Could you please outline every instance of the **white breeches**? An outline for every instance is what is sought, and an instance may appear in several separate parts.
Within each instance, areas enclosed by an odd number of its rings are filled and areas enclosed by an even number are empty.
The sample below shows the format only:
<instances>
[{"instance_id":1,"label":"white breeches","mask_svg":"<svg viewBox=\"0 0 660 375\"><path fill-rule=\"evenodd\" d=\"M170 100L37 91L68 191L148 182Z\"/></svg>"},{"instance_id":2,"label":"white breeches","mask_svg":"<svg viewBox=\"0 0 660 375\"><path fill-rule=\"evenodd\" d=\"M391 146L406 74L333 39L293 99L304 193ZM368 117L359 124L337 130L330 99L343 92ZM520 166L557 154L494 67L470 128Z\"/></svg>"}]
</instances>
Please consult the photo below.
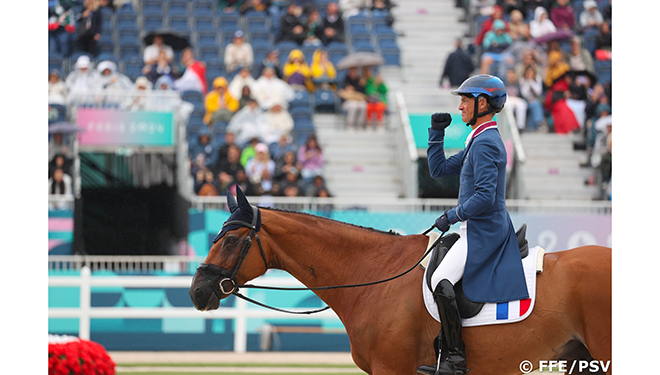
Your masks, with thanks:
<instances>
[{"instance_id":1,"label":"white breeches","mask_svg":"<svg viewBox=\"0 0 660 375\"><path fill-rule=\"evenodd\" d=\"M467 222L462 222L460 228L460 237L447 253L446 255L432 275L431 282L434 290L441 280L448 279L454 286L463 276L464 271L467 258L468 249L467 236Z\"/></svg>"}]
</instances>

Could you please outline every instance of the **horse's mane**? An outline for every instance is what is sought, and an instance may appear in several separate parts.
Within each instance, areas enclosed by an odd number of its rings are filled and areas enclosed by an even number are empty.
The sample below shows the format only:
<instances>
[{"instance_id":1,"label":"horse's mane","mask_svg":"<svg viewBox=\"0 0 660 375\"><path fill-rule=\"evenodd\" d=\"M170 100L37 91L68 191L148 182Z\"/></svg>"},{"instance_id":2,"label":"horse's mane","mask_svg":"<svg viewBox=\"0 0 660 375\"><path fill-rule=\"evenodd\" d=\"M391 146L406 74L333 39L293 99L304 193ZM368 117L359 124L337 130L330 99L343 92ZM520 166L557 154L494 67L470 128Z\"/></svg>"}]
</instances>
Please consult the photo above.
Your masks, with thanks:
<instances>
[{"instance_id":1,"label":"horse's mane","mask_svg":"<svg viewBox=\"0 0 660 375\"><path fill-rule=\"evenodd\" d=\"M384 231L380 230L370 227L361 226L349 223L344 222L329 218L300 211L296 211L287 209L280 208L268 207L257 206L258 208L263 209L280 212L300 215L304 215L319 219L350 226L371 231L373 232L390 235L400 236L400 234L392 230L388 231Z\"/></svg>"}]
</instances>

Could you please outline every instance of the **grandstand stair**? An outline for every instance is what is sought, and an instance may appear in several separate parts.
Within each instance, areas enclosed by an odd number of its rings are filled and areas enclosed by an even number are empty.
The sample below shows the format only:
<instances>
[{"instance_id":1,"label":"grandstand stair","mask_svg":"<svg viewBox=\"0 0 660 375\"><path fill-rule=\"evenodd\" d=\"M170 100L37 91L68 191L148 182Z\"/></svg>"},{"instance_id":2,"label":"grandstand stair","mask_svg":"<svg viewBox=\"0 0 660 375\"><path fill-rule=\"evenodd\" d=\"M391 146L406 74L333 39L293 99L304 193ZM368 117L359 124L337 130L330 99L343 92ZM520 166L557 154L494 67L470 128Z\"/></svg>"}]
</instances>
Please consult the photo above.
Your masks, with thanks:
<instances>
[{"instance_id":1,"label":"grandstand stair","mask_svg":"<svg viewBox=\"0 0 660 375\"><path fill-rule=\"evenodd\" d=\"M449 94L449 90L439 88L439 79L447 57L454 49L454 43L455 39L463 36L468 30L468 25L459 21L464 15L463 10L455 7L455 0L408 0L391 10L395 20L394 27L400 35L398 41L402 56L402 76L403 82L402 89L409 113L433 113L439 111L456 111L457 103L454 97Z\"/></svg>"},{"instance_id":2,"label":"grandstand stair","mask_svg":"<svg viewBox=\"0 0 660 375\"><path fill-rule=\"evenodd\" d=\"M598 191L596 186L585 185L593 169L589 167L581 167L581 163L587 162L587 151L578 151L573 149L573 142L580 139L579 136L568 134L542 133L527 133L521 135L522 143L526 154L525 171L523 178L525 198L530 199L585 200L592 200L597 197Z\"/></svg>"},{"instance_id":3,"label":"grandstand stair","mask_svg":"<svg viewBox=\"0 0 660 375\"><path fill-rule=\"evenodd\" d=\"M386 199L399 198L401 189L394 158L394 140L391 132L377 132L372 130L352 131L345 129L343 115L335 114L314 114L314 120L320 145L323 149L324 157L324 175L328 189L333 196L342 197L376 197Z\"/></svg>"}]
</instances>

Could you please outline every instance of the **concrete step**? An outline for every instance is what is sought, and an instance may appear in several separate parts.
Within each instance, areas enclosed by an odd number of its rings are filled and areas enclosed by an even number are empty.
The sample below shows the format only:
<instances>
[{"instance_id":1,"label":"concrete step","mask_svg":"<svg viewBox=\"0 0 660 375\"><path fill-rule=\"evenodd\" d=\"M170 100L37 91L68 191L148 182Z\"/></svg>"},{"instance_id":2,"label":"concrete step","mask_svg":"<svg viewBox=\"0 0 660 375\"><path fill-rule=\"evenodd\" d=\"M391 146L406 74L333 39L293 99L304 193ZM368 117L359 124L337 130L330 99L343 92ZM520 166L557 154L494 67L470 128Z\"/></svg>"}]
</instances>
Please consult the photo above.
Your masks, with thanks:
<instances>
[{"instance_id":1,"label":"concrete step","mask_svg":"<svg viewBox=\"0 0 660 375\"><path fill-rule=\"evenodd\" d=\"M334 187L336 186L328 185L328 188L333 196L341 197L360 198L380 198L385 200L390 199L395 199L401 196L398 189L357 189L349 187L348 188L340 186Z\"/></svg>"},{"instance_id":2,"label":"concrete step","mask_svg":"<svg viewBox=\"0 0 660 375\"><path fill-rule=\"evenodd\" d=\"M570 189L560 189L551 186L547 187L526 187L526 199L566 200L572 199L575 200L591 200L597 197L597 188L592 186L583 186L577 186Z\"/></svg>"},{"instance_id":3,"label":"concrete step","mask_svg":"<svg viewBox=\"0 0 660 375\"><path fill-rule=\"evenodd\" d=\"M392 163L382 164L364 163L357 160L346 162L339 162L335 160L329 162L324 165L324 174L332 175L347 174L345 175L359 176L362 178L369 178L369 176L384 174L395 175L397 170L396 166Z\"/></svg>"}]
</instances>

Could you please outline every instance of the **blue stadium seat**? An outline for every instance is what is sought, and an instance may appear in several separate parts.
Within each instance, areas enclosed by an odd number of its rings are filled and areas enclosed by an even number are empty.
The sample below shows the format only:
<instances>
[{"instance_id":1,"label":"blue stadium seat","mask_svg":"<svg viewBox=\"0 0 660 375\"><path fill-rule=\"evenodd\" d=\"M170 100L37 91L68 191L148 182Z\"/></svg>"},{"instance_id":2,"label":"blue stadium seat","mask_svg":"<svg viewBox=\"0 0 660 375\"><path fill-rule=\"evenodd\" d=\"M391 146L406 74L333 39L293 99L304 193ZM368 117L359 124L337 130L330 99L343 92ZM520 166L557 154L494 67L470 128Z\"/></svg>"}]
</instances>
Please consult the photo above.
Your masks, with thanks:
<instances>
[{"instance_id":1,"label":"blue stadium seat","mask_svg":"<svg viewBox=\"0 0 660 375\"><path fill-rule=\"evenodd\" d=\"M99 40L97 43L97 49L98 53L102 53L107 52L113 53L114 51L114 41L111 33L106 32L102 32Z\"/></svg>"},{"instance_id":2,"label":"blue stadium seat","mask_svg":"<svg viewBox=\"0 0 660 375\"><path fill-rule=\"evenodd\" d=\"M394 66L399 66L401 65L400 58L400 50L397 48L386 48L381 50L381 54L383 58L385 61L385 65Z\"/></svg>"},{"instance_id":3,"label":"blue stadium seat","mask_svg":"<svg viewBox=\"0 0 660 375\"><path fill-rule=\"evenodd\" d=\"M125 59L132 57L141 57L141 45L137 42L126 41L120 44L120 58Z\"/></svg>"},{"instance_id":4,"label":"blue stadium seat","mask_svg":"<svg viewBox=\"0 0 660 375\"><path fill-rule=\"evenodd\" d=\"M193 1L192 2L192 6L193 14L210 14L214 13L214 0L195 0Z\"/></svg>"},{"instance_id":5,"label":"blue stadium seat","mask_svg":"<svg viewBox=\"0 0 660 375\"><path fill-rule=\"evenodd\" d=\"M170 1L169 4L168 12L169 16L177 15L181 15L188 16L189 12L188 11L187 3L186 1L182 1L178 0L180 1Z\"/></svg>"},{"instance_id":6,"label":"blue stadium seat","mask_svg":"<svg viewBox=\"0 0 660 375\"><path fill-rule=\"evenodd\" d=\"M359 33L354 33L350 35L351 41L352 46L355 48L360 45L365 45L363 44L371 45L372 43L372 34L368 32L357 32Z\"/></svg>"},{"instance_id":7,"label":"blue stadium seat","mask_svg":"<svg viewBox=\"0 0 660 375\"><path fill-rule=\"evenodd\" d=\"M269 31L265 30L254 30L249 33L249 41L252 46L253 46L258 43L271 45L271 34Z\"/></svg>"},{"instance_id":8,"label":"blue stadium seat","mask_svg":"<svg viewBox=\"0 0 660 375\"><path fill-rule=\"evenodd\" d=\"M131 29L138 30L137 21L137 14L117 14L116 19L116 29L120 30Z\"/></svg>"},{"instance_id":9,"label":"blue stadium seat","mask_svg":"<svg viewBox=\"0 0 660 375\"><path fill-rule=\"evenodd\" d=\"M367 23L357 22L353 22L355 23L349 23L349 27L348 30L350 34L361 33L368 33L370 32L369 27Z\"/></svg>"},{"instance_id":10,"label":"blue stadium seat","mask_svg":"<svg viewBox=\"0 0 660 375\"><path fill-rule=\"evenodd\" d=\"M181 99L188 102L192 103L195 107L196 109L198 108L202 108L203 110L203 102L204 98L202 93L197 91L183 91L181 94Z\"/></svg>"},{"instance_id":11,"label":"blue stadium seat","mask_svg":"<svg viewBox=\"0 0 660 375\"><path fill-rule=\"evenodd\" d=\"M370 43L360 43L354 47L356 53L357 52L366 52L375 53L376 51L374 46Z\"/></svg>"},{"instance_id":12,"label":"blue stadium seat","mask_svg":"<svg viewBox=\"0 0 660 375\"><path fill-rule=\"evenodd\" d=\"M53 70L57 70L62 76L64 79L65 77L64 66L64 60L62 56L61 55L57 55L49 54L48 59L48 68L49 72Z\"/></svg>"},{"instance_id":13,"label":"blue stadium seat","mask_svg":"<svg viewBox=\"0 0 660 375\"><path fill-rule=\"evenodd\" d=\"M612 81L612 60L594 60L594 66L598 81L601 84Z\"/></svg>"},{"instance_id":14,"label":"blue stadium seat","mask_svg":"<svg viewBox=\"0 0 660 375\"><path fill-rule=\"evenodd\" d=\"M134 82L138 77L143 75L142 72L142 67L137 65L126 65L124 69L124 74L130 79Z\"/></svg>"},{"instance_id":15,"label":"blue stadium seat","mask_svg":"<svg viewBox=\"0 0 660 375\"><path fill-rule=\"evenodd\" d=\"M114 53L103 52L98 54L97 59L98 62L105 61L111 61L115 63L119 63L119 59L114 55Z\"/></svg>"},{"instance_id":16,"label":"blue stadium seat","mask_svg":"<svg viewBox=\"0 0 660 375\"><path fill-rule=\"evenodd\" d=\"M143 13L163 13L163 2L158 0L142 0Z\"/></svg>"},{"instance_id":17,"label":"blue stadium seat","mask_svg":"<svg viewBox=\"0 0 660 375\"><path fill-rule=\"evenodd\" d=\"M311 115L311 98L309 92L297 90L293 100L289 102L289 106L290 112L294 110L298 112L297 108L303 108ZM293 117L293 113L292 114Z\"/></svg>"},{"instance_id":18,"label":"blue stadium seat","mask_svg":"<svg viewBox=\"0 0 660 375\"><path fill-rule=\"evenodd\" d=\"M250 12L245 15L245 19L248 32L255 30L268 30L268 18L265 12Z\"/></svg>"},{"instance_id":19,"label":"blue stadium seat","mask_svg":"<svg viewBox=\"0 0 660 375\"><path fill-rule=\"evenodd\" d=\"M289 112L294 120L297 118L305 118L311 121L313 116L313 111L309 105L310 102L309 97L309 93L303 92L307 96L303 95L297 103L301 103L304 105L298 105L292 106L292 102L294 105L296 102L295 100L289 103Z\"/></svg>"},{"instance_id":20,"label":"blue stadium seat","mask_svg":"<svg viewBox=\"0 0 660 375\"><path fill-rule=\"evenodd\" d=\"M204 61L211 60L219 57L219 47L216 45L207 45L199 47L199 55L201 60Z\"/></svg>"},{"instance_id":21,"label":"blue stadium seat","mask_svg":"<svg viewBox=\"0 0 660 375\"><path fill-rule=\"evenodd\" d=\"M224 32L229 31L234 32L240 28L239 21L240 20L239 15L235 13L231 13L227 14L223 13L218 16L218 26L220 27L220 31Z\"/></svg>"},{"instance_id":22,"label":"blue stadium seat","mask_svg":"<svg viewBox=\"0 0 660 375\"><path fill-rule=\"evenodd\" d=\"M315 90L314 95L314 111L320 113L335 113L337 110L337 101L334 94L331 90Z\"/></svg>"},{"instance_id":23,"label":"blue stadium seat","mask_svg":"<svg viewBox=\"0 0 660 375\"><path fill-rule=\"evenodd\" d=\"M170 14L168 18L168 24L171 29L178 31L188 31L189 29L188 20L188 16L187 15L183 15L175 14L174 15Z\"/></svg>"},{"instance_id":24,"label":"blue stadium seat","mask_svg":"<svg viewBox=\"0 0 660 375\"><path fill-rule=\"evenodd\" d=\"M215 31L215 22L213 16L207 13L205 14L195 15L193 19L193 24L196 31Z\"/></svg>"},{"instance_id":25,"label":"blue stadium seat","mask_svg":"<svg viewBox=\"0 0 660 375\"><path fill-rule=\"evenodd\" d=\"M211 45L216 46L217 48L218 44L215 31L205 30L197 32L197 46L200 47Z\"/></svg>"},{"instance_id":26,"label":"blue stadium seat","mask_svg":"<svg viewBox=\"0 0 660 375\"><path fill-rule=\"evenodd\" d=\"M399 48L395 38L382 38L378 40L378 45L379 49L383 50L384 49L393 48L397 49Z\"/></svg>"},{"instance_id":27,"label":"blue stadium seat","mask_svg":"<svg viewBox=\"0 0 660 375\"><path fill-rule=\"evenodd\" d=\"M148 14L143 16L143 20L144 30L148 32L154 30L158 29L163 28L163 18L162 14Z\"/></svg>"}]
</instances>

